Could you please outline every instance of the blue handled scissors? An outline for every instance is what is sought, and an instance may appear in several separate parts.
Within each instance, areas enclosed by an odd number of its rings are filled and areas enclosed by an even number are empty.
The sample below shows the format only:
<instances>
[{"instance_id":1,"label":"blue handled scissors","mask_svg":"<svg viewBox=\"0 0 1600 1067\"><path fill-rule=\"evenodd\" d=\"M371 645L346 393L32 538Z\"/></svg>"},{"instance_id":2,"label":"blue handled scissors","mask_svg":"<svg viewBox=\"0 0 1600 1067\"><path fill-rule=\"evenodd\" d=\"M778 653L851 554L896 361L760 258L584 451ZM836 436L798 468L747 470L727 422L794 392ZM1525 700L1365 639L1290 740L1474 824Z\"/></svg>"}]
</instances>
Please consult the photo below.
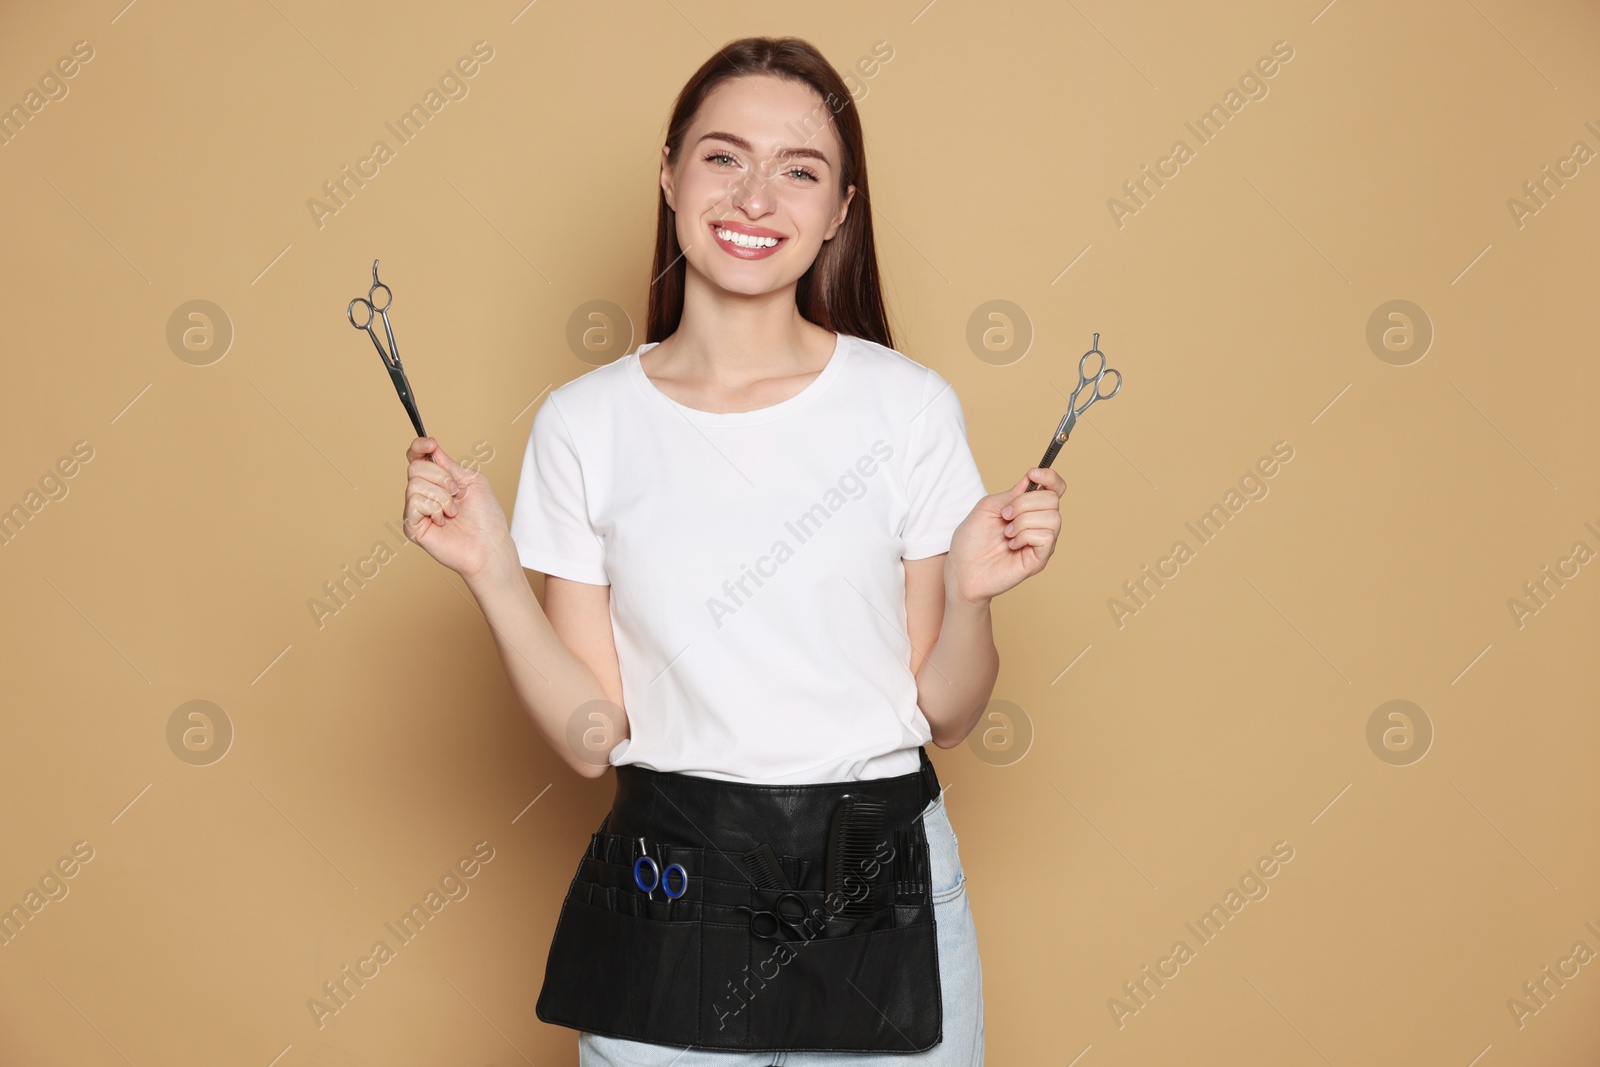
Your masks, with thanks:
<instances>
[{"instance_id":1,"label":"blue handled scissors","mask_svg":"<svg viewBox=\"0 0 1600 1067\"><path fill-rule=\"evenodd\" d=\"M684 867L678 863L670 863L664 869L649 855L644 838L640 836L639 841L641 856L635 860L633 867L633 875L636 885L649 896L653 896L653 890L659 886L670 901L685 895L688 884L688 876ZM681 876L682 882L675 893L672 889L669 876L675 871ZM651 879L647 885L640 868L646 866L650 869Z\"/></svg>"},{"instance_id":2,"label":"blue handled scissors","mask_svg":"<svg viewBox=\"0 0 1600 1067\"><path fill-rule=\"evenodd\" d=\"M803 924L808 915L809 908L803 898L793 892L785 892L778 896L771 910L760 910L737 904L736 909L750 912L750 930L755 936L772 941L794 940L780 935L780 930L786 928L803 940L812 940L816 935L814 930L807 930Z\"/></svg>"},{"instance_id":3,"label":"blue handled scissors","mask_svg":"<svg viewBox=\"0 0 1600 1067\"><path fill-rule=\"evenodd\" d=\"M1079 369L1080 381L1069 399L1068 410L1062 419L1051 442L1038 466L1045 468L1051 467L1061 448L1067 441L1079 417L1098 400L1107 400L1116 395L1122 385L1122 377L1119 370L1106 367L1106 357L1098 348L1098 331L1093 336L1093 347L1081 357ZM1107 375L1116 375L1116 386L1108 393L1100 393L1100 384ZM1087 373L1086 366L1091 356L1099 356L1099 367L1093 375ZM1094 388L1082 405L1078 405L1078 399L1091 382L1095 383ZM1040 488L1039 484L1030 480L1025 491L1031 492Z\"/></svg>"},{"instance_id":4,"label":"blue handled scissors","mask_svg":"<svg viewBox=\"0 0 1600 1067\"><path fill-rule=\"evenodd\" d=\"M366 298L355 297L347 307L347 315L354 328L366 330L380 355L418 436L427 436L401 361L387 311L392 301L392 291L377 279L379 262L376 258L373 265L373 283ZM381 317L390 345L386 352L373 327L375 314ZM360 304L365 310L365 320L358 322L355 317L355 307ZM382 290L381 303L378 293Z\"/></svg>"}]
</instances>

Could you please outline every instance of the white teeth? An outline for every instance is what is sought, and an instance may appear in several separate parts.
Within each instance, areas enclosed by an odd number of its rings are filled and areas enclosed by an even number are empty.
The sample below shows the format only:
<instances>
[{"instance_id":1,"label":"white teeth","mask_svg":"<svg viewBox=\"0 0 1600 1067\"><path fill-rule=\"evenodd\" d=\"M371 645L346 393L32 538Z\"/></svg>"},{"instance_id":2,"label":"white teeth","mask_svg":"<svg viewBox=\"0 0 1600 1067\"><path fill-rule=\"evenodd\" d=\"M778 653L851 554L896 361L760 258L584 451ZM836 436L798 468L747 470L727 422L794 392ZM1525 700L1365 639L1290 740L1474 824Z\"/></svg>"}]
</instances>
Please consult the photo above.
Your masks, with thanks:
<instances>
[{"instance_id":1,"label":"white teeth","mask_svg":"<svg viewBox=\"0 0 1600 1067\"><path fill-rule=\"evenodd\" d=\"M736 231L724 229L719 229L714 232L719 239L747 248L755 249L771 247L778 243L778 238L750 236Z\"/></svg>"}]
</instances>

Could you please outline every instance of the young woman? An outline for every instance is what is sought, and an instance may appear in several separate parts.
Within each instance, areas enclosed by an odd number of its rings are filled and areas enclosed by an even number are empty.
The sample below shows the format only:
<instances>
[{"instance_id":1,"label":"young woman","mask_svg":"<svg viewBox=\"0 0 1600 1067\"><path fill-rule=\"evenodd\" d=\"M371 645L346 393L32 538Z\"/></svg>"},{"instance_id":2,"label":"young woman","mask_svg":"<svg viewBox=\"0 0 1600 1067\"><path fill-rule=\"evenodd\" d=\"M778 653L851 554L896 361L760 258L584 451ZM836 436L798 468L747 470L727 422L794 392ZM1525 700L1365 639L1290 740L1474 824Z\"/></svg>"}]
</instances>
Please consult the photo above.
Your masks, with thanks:
<instances>
[{"instance_id":1,"label":"young woman","mask_svg":"<svg viewBox=\"0 0 1600 1067\"><path fill-rule=\"evenodd\" d=\"M797 39L743 38L717 51L679 93L663 149L646 344L552 391L534 417L510 526L483 476L460 466L429 437L410 444L404 519L407 536L466 580L486 616L515 690L545 739L582 776L616 769L617 798L580 861L557 924L537 1014L580 1031L580 1064L727 1067L872 1064L975 1065L983 1062L981 969L956 841L925 743L953 748L975 727L998 673L989 602L1044 567L1056 544L1062 479L1050 469L1028 469L1007 491L987 496L967 443L961 403L941 375L894 350L880 292L860 119L841 77L811 45ZM534 598L523 567L546 574L544 607Z\"/></svg>"}]
</instances>

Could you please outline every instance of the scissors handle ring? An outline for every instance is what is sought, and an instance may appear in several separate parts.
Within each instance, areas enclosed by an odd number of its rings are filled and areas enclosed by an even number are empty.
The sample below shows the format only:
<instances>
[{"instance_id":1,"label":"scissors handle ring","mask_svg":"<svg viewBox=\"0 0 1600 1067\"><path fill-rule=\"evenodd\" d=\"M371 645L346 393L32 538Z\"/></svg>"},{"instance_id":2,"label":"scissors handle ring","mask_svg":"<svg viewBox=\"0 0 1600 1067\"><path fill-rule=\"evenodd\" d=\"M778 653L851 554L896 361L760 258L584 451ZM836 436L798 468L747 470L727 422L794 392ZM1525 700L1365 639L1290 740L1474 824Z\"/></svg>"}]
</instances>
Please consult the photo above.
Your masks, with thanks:
<instances>
[{"instance_id":1,"label":"scissors handle ring","mask_svg":"<svg viewBox=\"0 0 1600 1067\"><path fill-rule=\"evenodd\" d=\"M1095 399L1110 399L1120 390L1122 383L1122 377L1119 370L1112 368L1104 368L1096 382ZM1100 394L1099 389L1100 382L1108 375L1116 375L1116 386L1108 393Z\"/></svg>"},{"instance_id":2,"label":"scissors handle ring","mask_svg":"<svg viewBox=\"0 0 1600 1067\"><path fill-rule=\"evenodd\" d=\"M781 925L780 920L774 912L757 910L743 905L735 905L736 909L750 912L750 930L754 936L770 940L780 940L778 933ZM765 930L759 924L769 924Z\"/></svg>"},{"instance_id":3,"label":"scissors handle ring","mask_svg":"<svg viewBox=\"0 0 1600 1067\"><path fill-rule=\"evenodd\" d=\"M810 910L803 897L791 892L785 892L778 896L771 910L761 910L738 904L735 909L750 912L750 928L753 935L768 940L785 940L780 931L785 927L803 939L811 937L803 925ZM786 911L784 906L791 901L798 912Z\"/></svg>"},{"instance_id":4,"label":"scissors handle ring","mask_svg":"<svg viewBox=\"0 0 1600 1067\"><path fill-rule=\"evenodd\" d=\"M661 882L661 869L654 859L647 855L644 855L635 860L633 867L634 880L640 889L647 893L652 892ZM648 865L653 876L651 883L647 886L640 873L640 865Z\"/></svg>"},{"instance_id":5,"label":"scissors handle ring","mask_svg":"<svg viewBox=\"0 0 1600 1067\"><path fill-rule=\"evenodd\" d=\"M352 325L358 329L367 329L371 326L374 315L374 310L370 302L363 298L358 297L352 299L347 308L347 315ZM366 308L367 313L365 322L357 322L354 317L354 308L358 303Z\"/></svg>"},{"instance_id":6,"label":"scissors handle ring","mask_svg":"<svg viewBox=\"0 0 1600 1067\"><path fill-rule=\"evenodd\" d=\"M375 283L369 290L368 303L378 312L386 311L392 302L392 290L384 283ZM385 295L382 305L377 304L374 296L380 288Z\"/></svg>"},{"instance_id":7,"label":"scissors handle ring","mask_svg":"<svg viewBox=\"0 0 1600 1067\"><path fill-rule=\"evenodd\" d=\"M1084 353L1080 360L1080 380L1084 382L1093 381L1105 372L1105 366L1107 359L1104 353L1095 347ZM1091 374L1085 371L1084 367L1090 356L1099 355L1100 363L1095 373Z\"/></svg>"},{"instance_id":8,"label":"scissors handle ring","mask_svg":"<svg viewBox=\"0 0 1600 1067\"><path fill-rule=\"evenodd\" d=\"M660 879L660 883L664 893L670 899L676 899L683 896L687 890L689 879L686 869L680 864L675 862L667 865L662 872ZM681 886L675 894L672 890L670 884L670 877L675 870L682 878Z\"/></svg>"},{"instance_id":9,"label":"scissors handle ring","mask_svg":"<svg viewBox=\"0 0 1600 1067\"><path fill-rule=\"evenodd\" d=\"M783 893L777 899L773 908L774 913L787 925L793 927L804 921L808 912L808 907L804 899L795 893ZM784 906L787 901L793 901L798 908L798 914L785 914Z\"/></svg>"}]
</instances>

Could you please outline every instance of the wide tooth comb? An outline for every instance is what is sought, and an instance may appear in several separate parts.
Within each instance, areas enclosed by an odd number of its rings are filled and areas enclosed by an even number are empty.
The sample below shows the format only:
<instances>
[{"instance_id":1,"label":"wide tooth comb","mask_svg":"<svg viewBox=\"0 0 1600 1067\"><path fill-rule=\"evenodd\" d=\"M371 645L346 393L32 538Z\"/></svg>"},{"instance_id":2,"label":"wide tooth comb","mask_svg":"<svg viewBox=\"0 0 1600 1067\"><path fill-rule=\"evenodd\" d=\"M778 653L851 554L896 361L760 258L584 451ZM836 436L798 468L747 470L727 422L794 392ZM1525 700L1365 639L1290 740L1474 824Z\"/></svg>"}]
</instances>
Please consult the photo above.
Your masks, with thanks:
<instances>
[{"instance_id":1,"label":"wide tooth comb","mask_svg":"<svg viewBox=\"0 0 1600 1067\"><path fill-rule=\"evenodd\" d=\"M859 889L859 881L876 881L866 877L866 872L877 860L879 847L885 839L886 801L868 795L846 794L837 802L830 821L826 875L826 890L844 902L838 913L842 917L858 919L870 915L873 909L872 894ZM846 891L852 883L857 886L855 896ZM856 875L854 884L848 879L850 875Z\"/></svg>"}]
</instances>

